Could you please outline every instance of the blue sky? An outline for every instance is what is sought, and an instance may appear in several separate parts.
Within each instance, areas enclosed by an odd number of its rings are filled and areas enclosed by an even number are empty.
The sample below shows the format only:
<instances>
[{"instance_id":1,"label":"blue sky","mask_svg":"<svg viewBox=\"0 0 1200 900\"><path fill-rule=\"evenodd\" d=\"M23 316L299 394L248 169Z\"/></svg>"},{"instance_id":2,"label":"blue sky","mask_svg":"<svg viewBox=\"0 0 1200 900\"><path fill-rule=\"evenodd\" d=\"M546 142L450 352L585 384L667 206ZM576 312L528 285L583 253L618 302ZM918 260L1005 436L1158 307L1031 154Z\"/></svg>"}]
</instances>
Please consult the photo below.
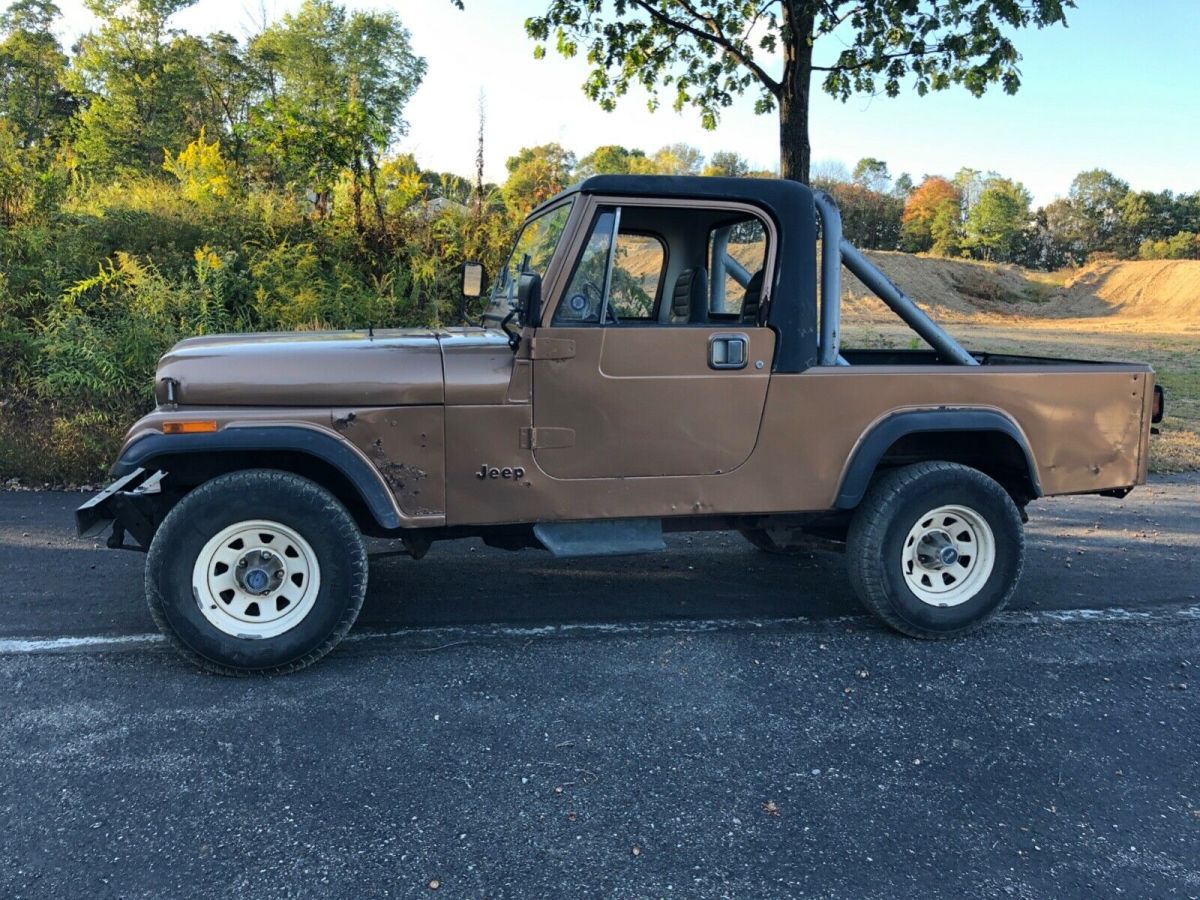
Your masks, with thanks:
<instances>
[{"instance_id":1,"label":"blue sky","mask_svg":"<svg viewBox=\"0 0 1200 900\"><path fill-rule=\"evenodd\" d=\"M1079 0L1079 8L1069 14L1069 28L1019 33L1023 87L1015 97L997 91L977 100L960 89L920 98L908 90L896 99L855 97L845 104L815 92L810 129L815 160L839 160L849 166L864 155L886 159L893 174L952 174L963 165L1023 180L1039 205L1065 193L1075 173L1094 166L1110 169L1138 189L1200 190L1200 0ZM581 155L598 145L616 143L651 151L667 143L684 140L707 152L733 149L764 169L777 166L777 126L774 116L754 116L750 97L725 114L716 132L703 131L695 112L646 111L645 96L632 91L613 114L604 113L581 93L586 66L582 60L532 59L533 44L523 34L523 19L546 8L546 0L466 0L467 12L456 11L447 0L349 0L348 6L395 10L410 30L415 49L429 61L428 76L406 113L412 128L399 147L415 153L423 166L469 174L474 166L477 97L482 89L487 102L487 172L491 180L504 180L504 159L522 146L558 141ZM177 17L178 26L200 33L219 29L244 36L262 15L277 16L298 5L298 0L200 0ZM91 25L81 0L58 0L65 14L63 37L68 41ZM832 58L836 49L818 43L817 60Z\"/></svg>"}]
</instances>

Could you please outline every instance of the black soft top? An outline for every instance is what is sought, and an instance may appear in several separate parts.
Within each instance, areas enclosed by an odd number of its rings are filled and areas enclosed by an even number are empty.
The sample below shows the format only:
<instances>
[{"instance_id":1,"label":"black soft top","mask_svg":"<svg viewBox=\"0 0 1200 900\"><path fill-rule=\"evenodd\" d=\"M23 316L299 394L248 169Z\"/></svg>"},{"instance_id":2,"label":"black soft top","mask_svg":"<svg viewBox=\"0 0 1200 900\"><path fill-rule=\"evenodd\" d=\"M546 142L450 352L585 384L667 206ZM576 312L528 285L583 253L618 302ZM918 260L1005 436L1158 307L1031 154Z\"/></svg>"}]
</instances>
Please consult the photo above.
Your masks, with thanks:
<instances>
[{"instance_id":1,"label":"black soft top","mask_svg":"<svg viewBox=\"0 0 1200 900\"><path fill-rule=\"evenodd\" d=\"M817 356L816 213L811 188L798 182L783 179L645 175L597 175L589 178L565 190L542 206L546 206L577 194L598 194L622 197L705 199L747 202L759 207L774 220L781 241L776 253L776 270L766 322L777 334L775 372L797 372L815 364Z\"/></svg>"}]
</instances>

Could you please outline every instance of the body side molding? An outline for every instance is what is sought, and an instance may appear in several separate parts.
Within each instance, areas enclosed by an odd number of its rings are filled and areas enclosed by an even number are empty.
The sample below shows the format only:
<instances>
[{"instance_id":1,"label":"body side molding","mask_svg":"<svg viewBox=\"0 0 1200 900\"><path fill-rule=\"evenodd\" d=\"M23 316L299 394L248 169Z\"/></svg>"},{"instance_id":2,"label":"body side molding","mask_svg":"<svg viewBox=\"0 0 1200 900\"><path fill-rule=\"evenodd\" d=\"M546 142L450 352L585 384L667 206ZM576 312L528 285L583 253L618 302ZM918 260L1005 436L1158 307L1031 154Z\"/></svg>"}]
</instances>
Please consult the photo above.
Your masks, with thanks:
<instances>
[{"instance_id":1,"label":"body side molding","mask_svg":"<svg viewBox=\"0 0 1200 900\"><path fill-rule=\"evenodd\" d=\"M912 434L942 432L997 432L1011 438L1023 452L1030 484L1036 497L1042 496L1041 484L1033 454L1022 431L1010 417L996 410L972 408L945 408L928 410L913 410L894 413L882 419L870 429L855 448L843 475L834 504L837 509L853 509L861 501L880 461L889 448L899 439Z\"/></svg>"}]
</instances>

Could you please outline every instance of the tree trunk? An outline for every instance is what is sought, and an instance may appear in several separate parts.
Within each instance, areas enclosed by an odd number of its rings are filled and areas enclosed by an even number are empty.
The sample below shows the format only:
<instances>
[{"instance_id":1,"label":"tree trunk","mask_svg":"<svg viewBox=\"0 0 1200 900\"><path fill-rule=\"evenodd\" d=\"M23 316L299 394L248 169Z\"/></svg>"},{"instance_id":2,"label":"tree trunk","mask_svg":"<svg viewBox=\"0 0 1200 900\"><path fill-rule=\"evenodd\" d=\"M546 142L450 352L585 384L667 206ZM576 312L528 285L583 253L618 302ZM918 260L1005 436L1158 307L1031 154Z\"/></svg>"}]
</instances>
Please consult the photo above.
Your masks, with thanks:
<instances>
[{"instance_id":1,"label":"tree trunk","mask_svg":"<svg viewBox=\"0 0 1200 900\"><path fill-rule=\"evenodd\" d=\"M807 184L810 178L811 150L809 135L809 111L814 23L814 15L806 8L809 4L784 1L783 8L783 37L784 67L779 94L780 150L781 177Z\"/></svg>"},{"instance_id":2,"label":"tree trunk","mask_svg":"<svg viewBox=\"0 0 1200 900\"><path fill-rule=\"evenodd\" d=\"M360 238L364 238L366 230L362 209L362 158L355 154L352 164L352 174L351 193L354 216L355 229Z\"/></svg>"}]
</instances>

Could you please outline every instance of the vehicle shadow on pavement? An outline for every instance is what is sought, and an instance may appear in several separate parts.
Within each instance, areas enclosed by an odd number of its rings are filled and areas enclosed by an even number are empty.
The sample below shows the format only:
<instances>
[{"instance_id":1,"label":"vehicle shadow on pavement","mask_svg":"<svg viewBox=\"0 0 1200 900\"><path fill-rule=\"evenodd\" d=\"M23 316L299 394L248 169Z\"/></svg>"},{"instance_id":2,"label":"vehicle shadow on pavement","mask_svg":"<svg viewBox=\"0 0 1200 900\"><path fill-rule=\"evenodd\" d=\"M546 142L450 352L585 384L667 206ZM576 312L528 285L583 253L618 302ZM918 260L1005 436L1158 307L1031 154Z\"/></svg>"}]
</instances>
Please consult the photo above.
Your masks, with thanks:
<instances>
[{"instance_id":1,"label":"vehicle shadow on pavement","mask_svg":"<svg viewBox=\"0 0 1200 900\"><path fill-rule=\"evenodd\" d=\"M784 557L757 551L736 534L717 534L700 537L669 536L667 553L638 557L558 559L537 550L510 552L489 548L476 541L434 547L421 563L400 557L372 561L368 596L358 623L378 627L511 623L534 624L631 621L698 618L747 619L805 616L824 617L859 613L839 554L819 552Z\"/></svg>"},{"instance_id":2,"label":"vehicle shadow on pavement","mask_svg":"<svg viewBox=\"0 0 1200 900\"><path fill-rule=\"evenodd\" d=\"M560 560L536 549L507 553L470 540L436 543L422 562L396 556L372 561L368 595L358 626L375 630L434 625L610 623L697 619L823 618L860 614L840 555L821 552L782 557L760 552L735 533L669 534L667 553L647 556ZM1154 481L1122 502L1104 498L1060 498L1031 505L1025 573L1009 608L1042 610L1123 606L1133 608L1195 601L1200 592L1200 480L1192 475ZM146 633L155 630L144 603L142 554L106 550L101 539L85 541L75 538L72 515L79 493L0 493L0 571L8 587L0 600L1 633L8 637ZM387 542L375 542L373 549L393 549Z\"/></svg>"}]
</instances>

